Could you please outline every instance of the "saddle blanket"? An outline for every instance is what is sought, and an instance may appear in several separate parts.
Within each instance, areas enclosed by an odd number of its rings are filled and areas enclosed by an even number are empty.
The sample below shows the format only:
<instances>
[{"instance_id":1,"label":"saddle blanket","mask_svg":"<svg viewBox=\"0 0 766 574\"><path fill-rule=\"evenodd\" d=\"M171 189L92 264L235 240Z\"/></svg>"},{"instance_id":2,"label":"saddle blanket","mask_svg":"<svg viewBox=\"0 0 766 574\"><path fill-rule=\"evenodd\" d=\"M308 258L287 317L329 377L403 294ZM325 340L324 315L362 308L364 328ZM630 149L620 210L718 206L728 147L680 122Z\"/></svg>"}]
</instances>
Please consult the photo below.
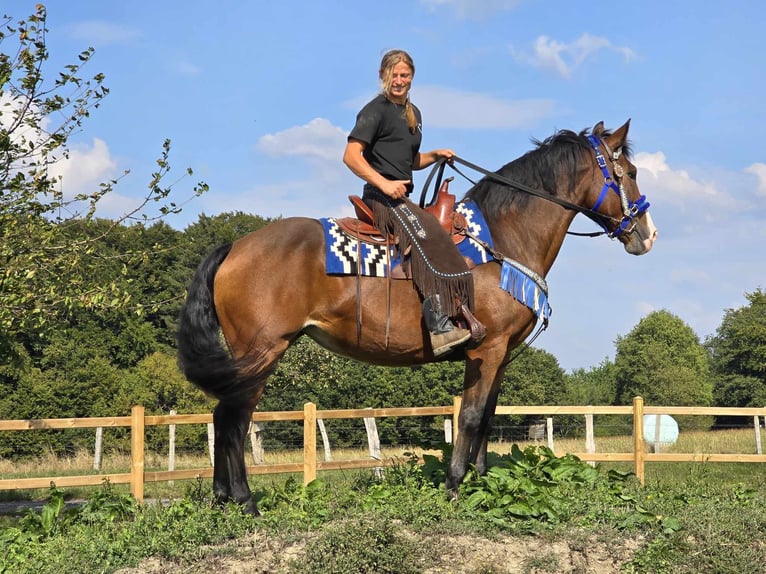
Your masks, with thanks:
<instances>
[{"instance_id":1,"label":"saddle blanket","mask_svg":"<svg viewBox=\"0 0 766 574\"><path fill-rule=\"evenodd\" d=\"M334 218L322 218L321 222L324 230L326 250L325 264L327 275L357 275L371 277L386 277L390 270L401 264L393 246L388 247L388 254L386 245L361 242L344 232L339 226ZM529 274L509 260L502 260L502 266L500 287L530 309L547 323L552 311L547 300L547 294ZM473 201L466 201L458 204L455 210L465 217L470 233L493 249L493 243L489 229L481 212ZM483 245L470 237L466 238L456 246L461 254L473 261L476 266L495 259Z\"/></svg>"},{"instance_id":2,"label":"saddle blanket","mask_svg":"<svg viewBox=\"0 0 766 574\"><path fill-rule=\"evenodd\" d=\"M319 219L324 227L326 250L326 272L330 275L357 275L373 277L386 277L389 271L388 262L392 269L401 263L395 253L393 246L389 246L390 252L386 254L386 246L360 242L340 229L334 218ZM473 201L457 204L456 210L465 217L469 231L474 235L491 246L492 239L483 216ZM471 260L477 265L489 261L491 257L480 243L468 237L456 246L460 253ZM362 253L357 255L360 248Z\"/></svg>"}]
</instances>

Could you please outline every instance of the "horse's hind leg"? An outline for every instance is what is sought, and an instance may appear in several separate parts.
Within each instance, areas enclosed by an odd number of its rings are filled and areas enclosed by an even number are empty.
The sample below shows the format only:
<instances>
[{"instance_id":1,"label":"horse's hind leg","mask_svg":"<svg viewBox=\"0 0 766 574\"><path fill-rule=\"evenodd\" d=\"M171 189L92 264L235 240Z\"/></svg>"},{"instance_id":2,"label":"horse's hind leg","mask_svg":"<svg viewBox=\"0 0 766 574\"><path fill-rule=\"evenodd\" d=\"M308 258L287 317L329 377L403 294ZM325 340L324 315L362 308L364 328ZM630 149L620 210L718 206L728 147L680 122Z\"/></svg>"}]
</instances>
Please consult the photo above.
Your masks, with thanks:
<instances>
[{"instance_id":1,"label":"horse's hind leg","mask_svg":"<svg viewBox=\"0 0 766 574\"><path fill-rule=\"evenodd\" d=\"M221 402L216 407L213 414L215 439L214 444L214 479L213 488L215 496L219 502L233 501L244 505L244 511L259 515L247 482L247 475L244 456L246 435L250 425L253 408L247 405L238 405Z\"/></svg>"}]
</instances>

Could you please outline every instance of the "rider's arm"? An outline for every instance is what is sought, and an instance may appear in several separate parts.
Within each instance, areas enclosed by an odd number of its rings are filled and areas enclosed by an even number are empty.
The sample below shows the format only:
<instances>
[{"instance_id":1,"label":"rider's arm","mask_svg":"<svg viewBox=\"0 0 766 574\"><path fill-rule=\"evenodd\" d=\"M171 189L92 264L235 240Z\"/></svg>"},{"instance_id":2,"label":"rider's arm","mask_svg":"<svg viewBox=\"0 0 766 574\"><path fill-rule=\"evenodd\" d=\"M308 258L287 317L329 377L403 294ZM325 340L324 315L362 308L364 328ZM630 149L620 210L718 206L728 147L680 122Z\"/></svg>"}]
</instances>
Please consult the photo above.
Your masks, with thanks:
<instances>
[{"instance_id":1,"label":"rider's arm","mask_svg":"<svg viewBox=\"0 0 766 574\"><path fill-rule=\"evenodd\" d=\"M420 170L430 166L440 159L444 159L451 160L456 154L450 149L437 149L427 152L418 153L413 164L413 168L416 170Z\"/></svg>"},{"instance_id":2,"label":"rider's arm","mask_svg":"<svg viewBox=\"0 0 766 574\"><path fill-rule=\"evenodd\" d=\"M343 161L346 166L356 175L369 184L377 188L390 197L397 199L403 197L407 191L407 184L411 183L408 179L407 181L397 180L389 180L385 178L372 168L362 154L366 146L361 140L349 139L344 152Z\"/></svg>"}]
</instances>

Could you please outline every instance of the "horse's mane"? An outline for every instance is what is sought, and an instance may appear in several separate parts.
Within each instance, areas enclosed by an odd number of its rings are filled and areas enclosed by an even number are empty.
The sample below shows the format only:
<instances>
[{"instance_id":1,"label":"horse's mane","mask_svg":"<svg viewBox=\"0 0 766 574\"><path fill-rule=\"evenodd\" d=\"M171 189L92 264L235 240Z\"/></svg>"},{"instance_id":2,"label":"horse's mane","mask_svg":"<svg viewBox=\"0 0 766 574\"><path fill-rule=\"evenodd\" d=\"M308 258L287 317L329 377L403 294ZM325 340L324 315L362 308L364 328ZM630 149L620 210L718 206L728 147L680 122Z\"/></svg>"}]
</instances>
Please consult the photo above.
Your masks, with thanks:
<instances>
[{"instance_id":1,"label":"horse's mane","mask_svg":"<svg viewBox=\"0 0 766 574\"><path fill-rule=\"evenodd\" d=\"M513 181L555 196L558 186L569 189L575 181L579 164L585 152L591 150L591 145L587 138L590 133L590 129L583 129L579 134L569 130L560 130L542 141L532 138L535 148L505 165L495 173ZM485 176L465 194L465 199L473 199L486 217L505 212L513 205L523 208L528 202L530 195ZM630 157L629 143L626 142L622 149L626 159ZM608 130L599 134L602 139L612 134Z\"/></svg>"}]
</instances>

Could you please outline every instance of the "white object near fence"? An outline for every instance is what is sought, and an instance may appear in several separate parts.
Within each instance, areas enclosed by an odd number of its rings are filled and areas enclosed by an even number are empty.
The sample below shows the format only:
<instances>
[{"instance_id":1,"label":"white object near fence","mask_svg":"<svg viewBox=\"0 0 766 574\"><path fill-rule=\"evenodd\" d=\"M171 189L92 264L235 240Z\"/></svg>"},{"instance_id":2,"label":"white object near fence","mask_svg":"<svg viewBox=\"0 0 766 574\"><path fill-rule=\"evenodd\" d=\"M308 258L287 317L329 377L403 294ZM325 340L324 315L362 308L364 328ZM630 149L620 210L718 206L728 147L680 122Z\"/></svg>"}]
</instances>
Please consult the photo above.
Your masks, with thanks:
<instances>
[{"instance_id":1,"label":"white object near fence","mask_svg":"<svg viewBox=\"0 0 766 574\"><path fill-rule=\"evenodd\" d=\"M175 471L175 458L176 436L176 424L169 424L169 441L168 464L168 471ZM172 416L177 414L176 410L173 409L168 413ZM170 480L168 482L169 485L174 485L174 481Z\"/></svg>"},{"instance_id":2,"label":"white object near fence","mask_svg":"<svg viewBox=\"0 0 766 574\"><path fill-rule=\"evenodd\" d=\"M259 465L264 464L263 436L263 426L258 423L252 422L250 426L249 432L251 444L251 451L254 463L254 464Z\"/></svg>"},{"instance_id":3,"label":"white object near fence","mask_svg":"<svg viewBox=\"0 0 766 574\"><path fill-rule=\"evenodd\" d=\"M585 452L589 454L595 453L596 451L594 432L594 428L593 415L592 413L584 414L585 418L586 435L585 446ZM595 461L589 461L588 464L595 467Z\"/></svg>"},{"instance_id":4,"label":"white object near fence","mask_svg":"<svg viewBox=\"0 0 766 574\"><path fill-rule=\"evenodd\" d=\"M760 431L760 427L759 416L754 416L755 437L756 443L756 451L758 455L762 454L761 435ZM764 417L764 422L766 427L766 417Z\"/></svg>"},{"instance_id":5,"label":"white object near fence","mask_svg":"<svg viewBox=\"0 0 766 574\"><path fill-rule=\"evenodd\" d=\"M325 455L325 461L331 461L332 459L329 440L323 419L318 419L317 423L322 439L323 447Z\"/></svg>"},{"instance_id":6,"label":"white object near fence","mask_svg":"<svg viewBox=\"0 0 766 574\"><path fill-rule=\"evenodd\" d=\"M553 429L553 418L549 416L546 420L546 431L548 448L552 451L554 450Z\"/></svg>"},{"instance_id":7,"label":"white object near fence","mask_svg":"<svg viewBox=\"0 0 766 574\"><path fill-rule=\"evenodd\" d=\"M444 440L446 444L452 444L452 419L445 417L444 422Z\"/></svg>"},{"instance_id":8,"label":"white object near fence","mask_svg":"<svg viewBox=\"0 0 766 574\"><path fill-rule=\"evenodd\" d=\"M661 448L675 444L679 434L679 428L677 423L670 415L662 414L657 414L653 415L643 415L643 437L645 442L653 446L653 453L659 453Z\"/></svg>"},{"instance_id":9,"label":"white object near fence","mask_svg":"<svg viewBox=\"0 0 766 574\"><path fill-rule=\"evenodd\" d=\"M102 448L103 432L103 427L97 427L96 429L94 453L94 463L93 468L98 471L101 467Z\"/></svg>"},{"instance_id":10,"label":"white object near fence","mask_svg":"<svg viewBox=\"0 0 766 574\"><path fill-rule=\"evenodd\" d=\"M207 423L208 447L211 466L214 466L214 423Z\"/></svg>"},{"instance_id":11,"label":"white object near fence","mask_svg":"<svg viewBox=\"0 0 766 574\"><path fill-rule=\"evenodd\" d=\"M380 442L376 425L375 418L369 417L363 418L367 434L370 457L376 460L381 460ZM373 471L377 478L382 475L382 467L375 467Z\"/></svg>"}]
</instances>

